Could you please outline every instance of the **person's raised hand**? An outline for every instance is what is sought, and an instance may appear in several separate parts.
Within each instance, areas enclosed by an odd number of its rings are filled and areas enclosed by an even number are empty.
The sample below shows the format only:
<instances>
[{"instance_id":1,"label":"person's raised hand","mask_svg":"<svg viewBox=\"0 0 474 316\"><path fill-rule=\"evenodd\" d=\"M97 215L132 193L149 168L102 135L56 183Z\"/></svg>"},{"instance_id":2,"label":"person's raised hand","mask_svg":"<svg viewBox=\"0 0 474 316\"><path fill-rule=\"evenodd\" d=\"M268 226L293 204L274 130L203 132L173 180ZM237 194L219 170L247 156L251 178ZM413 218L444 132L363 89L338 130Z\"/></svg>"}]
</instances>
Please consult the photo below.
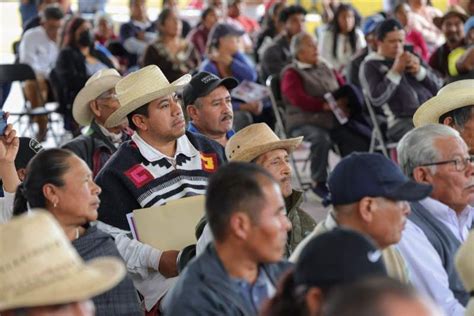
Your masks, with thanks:
<instances>
[{"instance_id":1,"label":"person's raised hand","mask_svg":"<svg viewBox=\"0 0 474 316\"><path fill-rule=\"evenodd\" d=\"M14 162L18 152L19 148L19 139L16 135L16 131L13 128L12 124L8 124L2 136L0 136L0 162Z\"/></svg>"}]
</instances>

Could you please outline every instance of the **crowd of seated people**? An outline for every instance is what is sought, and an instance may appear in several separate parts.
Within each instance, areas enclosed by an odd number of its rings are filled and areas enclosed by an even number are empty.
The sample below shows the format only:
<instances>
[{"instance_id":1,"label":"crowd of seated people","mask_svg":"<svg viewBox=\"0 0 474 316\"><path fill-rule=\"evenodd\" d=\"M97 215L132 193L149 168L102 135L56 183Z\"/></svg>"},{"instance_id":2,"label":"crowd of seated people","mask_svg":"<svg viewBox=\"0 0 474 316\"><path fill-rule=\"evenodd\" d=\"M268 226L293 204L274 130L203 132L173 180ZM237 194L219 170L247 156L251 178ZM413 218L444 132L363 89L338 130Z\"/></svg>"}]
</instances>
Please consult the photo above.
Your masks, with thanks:
<instances>
[{"instance_id":1,"label":"crowd of seated people","mask_svg":"<svg viewBox=\"0 0 474 316\"><path fill-rule=\"evenodd\" d=\"M90 19L72 11L68 1L39 0L18 45L18 62L30 65L37 77L22 84L23 94L34 109L51 100L58 100L65 127L74 137L55 148L42 148L49 128L47 117L36 117L37 139L22 136L8 123L0 139L0 315L291 315L324 316L365 315L472 316L474 311L474 159L474 34L474 22L468 1L449 6L444 13L423 0L411 0L393 5L392 11L362 17L354 6L337 1L323 0L324 22L317 31L306 28L307 9L299 5L269 0L265 17L249 16L245 1L207 1L196 25L185 17L177 1L164 0L156 21L150 18L146 0L129 0L130 20L118 26L107 12L107 6ZM189 222L169 228L186 236L193 235L194 244L183 248L154 246L140 239L135 226L134 211L144 209L160 212L161 207L199 194L204 197L204 213L189 232ZM300 188L291 180L302 169L293 156L305 147L308 152L310 187ZM391 159L377 152L368 152L374 145L373 125L383 125L381 138L395 143ZM311 207L324 209L324 218L317 223ZM276 110L284 126L274 127ZM378 121L368 114L369 107L375 110ZM330 164L330 150L339 156ZM258 99L249 98L256 92L263 93Z\"/></svg>"}]
</instances>

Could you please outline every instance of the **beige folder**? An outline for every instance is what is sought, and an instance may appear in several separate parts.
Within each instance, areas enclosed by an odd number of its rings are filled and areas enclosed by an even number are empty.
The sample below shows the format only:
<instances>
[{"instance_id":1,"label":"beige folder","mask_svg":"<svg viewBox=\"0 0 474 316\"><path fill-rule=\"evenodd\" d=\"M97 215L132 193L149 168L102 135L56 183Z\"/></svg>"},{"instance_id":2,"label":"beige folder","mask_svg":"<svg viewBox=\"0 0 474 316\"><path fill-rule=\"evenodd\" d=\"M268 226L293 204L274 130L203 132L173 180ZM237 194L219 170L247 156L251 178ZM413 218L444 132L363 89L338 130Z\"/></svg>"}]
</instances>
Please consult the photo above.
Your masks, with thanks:
<instances>
[{"instance_id":1,"label":"beige folder","mask_svg":"<svg viewBox=\"0 0 474 316\"><path fill-rule=\"evenodd\" d=\"M133 210L133 219L138 240L161 250L180 250L189 245L196 243L195 232L195 228L200 219L204 216L205 210L205 202L204 195L199 195L171 201L164 205L141 209Z\"/></svg>"}]
</instances>

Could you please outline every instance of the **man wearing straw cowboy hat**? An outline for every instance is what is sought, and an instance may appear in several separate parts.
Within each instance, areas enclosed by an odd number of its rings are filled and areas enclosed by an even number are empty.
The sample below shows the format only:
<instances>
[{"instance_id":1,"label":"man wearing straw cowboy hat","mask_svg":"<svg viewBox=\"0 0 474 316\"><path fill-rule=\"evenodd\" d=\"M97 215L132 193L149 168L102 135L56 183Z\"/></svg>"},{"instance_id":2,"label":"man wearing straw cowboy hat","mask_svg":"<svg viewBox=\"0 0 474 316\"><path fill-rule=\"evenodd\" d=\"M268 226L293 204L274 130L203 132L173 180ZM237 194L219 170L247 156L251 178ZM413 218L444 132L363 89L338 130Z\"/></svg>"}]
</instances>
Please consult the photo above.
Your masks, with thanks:
<instances>
[{"instance_id":1,"label":"man wearing straw cowboy hat","mask_svg":"<svg viewBox=\"0 0 474 316\"><path fill-rule=\"evenodd\" d=\"M190 81L191 75L185 75L170 84L157 65L150 65L130 74L118 82L116 86L117 97L121 105L106 121L105 127L115 127L128 118L130 126L135 132L130 141L124 142L106 164L96 177L96 182L103 188L101 196L101 205L99 209L99 220L121 229L129 230L126 215L134 210L163 204L167 201L187 196L205 193L208 178L225 161L223 148L217 143L201 135L185 131L185 123L181 107L176 98L175 93ZM169 285L168 278L177 276L176 258L179 251L171 249L162 249L155 258L158 263L158 273L144 277L142 287L135 282L136 287L144 296L147 310L151 309L166 291ZM149 291L153 285L146 282L162 282L161 291Z\"/></svg>"},{"instance_id":2,"label":"man wearing straw cowboy hat","mask_svg":"<svg viewBox=\"0 0 474 316\"><path fill-rule=\"evenodd\" d=\"M432 123L438 123L450 126L458 131L468 146L470 155L474 154L474 79L462 80L451 83L440 89L436 96L430 99L424 103L418 108L413 117L413 122L416 128L422 126Z\"/></svg>"},{"instance_id":3,"label":"man wearing straw cowboy hat","mask_svg":"<svg viewBox=\"0 0 474 316\"><path fill-rule=\"evenodd\" d=\"M95 177L100 170L122 142L130 138L128 129L124 129L124 124L109 128L104 127L105 122L110 115L120 106L115 93L115 86L122 77L115 69L105 69L97 72L88 80L82 90L80 90L74 101L72 110L75 121L82 126L89 126L86 134L78 137L65 144L63 147L72 151L87 163Z\"/></svg>"},{"instance_id":4,"label":"man wearing straw cowboy hat","mask_svg":"<svg viewBox=\"0 0 474 316\"><path fill-rule=\"evenodd\" d=\"M312 232L316 224L313 218L300 208L303 198L302 192L293 189L291 183L292 170L289 161L289 155L301 142L303 137L280 140L276 134L264 123L259 123L250 125L236 133L228 142L226 146L226 155L229 161L253 162L267 170L278 182L284 199L288 217L292 225L292 229L289 234L286 247L286 256L290 255L296 247L306 236ZM197 249L200 253L212 239L212 237L209 227L205 227L201 237L198 242ZM198 225L198 232L202 229Z\"/></svg>"},{"instance_id":5,"label":"man wearing straw cowboy hat","mask_svg":"<svg viewBox=\"0 0 474 316\"><path fill-rule=\"evenodd\" d=\"M121 261L115 258L107 257L98 258L84 263L69 241L61 227L48 212L36 211L34 213L18 217L5 224L0 226L0 314L4 316L24 315L33 316L67 316L94 315L94 305L90 299L116 286L124 278L126 271Z\"/></svg>"}]
</instances>

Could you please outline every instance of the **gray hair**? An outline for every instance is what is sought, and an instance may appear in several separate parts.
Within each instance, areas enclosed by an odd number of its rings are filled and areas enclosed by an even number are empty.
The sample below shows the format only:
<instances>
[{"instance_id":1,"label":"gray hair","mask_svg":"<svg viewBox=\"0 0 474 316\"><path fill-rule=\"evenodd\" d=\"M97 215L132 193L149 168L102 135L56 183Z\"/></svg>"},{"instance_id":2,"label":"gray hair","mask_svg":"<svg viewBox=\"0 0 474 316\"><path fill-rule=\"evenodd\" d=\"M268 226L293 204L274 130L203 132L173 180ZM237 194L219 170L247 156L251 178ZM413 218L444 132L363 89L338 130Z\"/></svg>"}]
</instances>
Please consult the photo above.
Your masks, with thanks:
<instances>
[{"instance_id":1,"label":"gray hair","mask_svg":"<svg viewBox=\"0 0 474 316\"><path fill-rule=\"evenodd\" d=\"M290 48L291 56L296 59L297 55L302 47L302 43L303 39L307 36L309 36L312 38L313 38L309 33L305 32L300 32L292 37L290 44Z\"/></svg>"},{"instance_id":2,"label":"gray hair","mask_svg":"<svg viewBox=\"0 0 474 316\"><path fill-rule=\"evenodd\" d=\"M448 137L454 137L463 141L458 131L446 125L438 124L430 124L416 128L407 133L399 142L397 148L399 164L405 175L409 177L413 177L413 172L415 168L423 164L434 162L441 158L439 152L434 145L434 141L439 138ZM432 171L435 172L435 166L432 166Z\"/></svg>"}]
</instances>

